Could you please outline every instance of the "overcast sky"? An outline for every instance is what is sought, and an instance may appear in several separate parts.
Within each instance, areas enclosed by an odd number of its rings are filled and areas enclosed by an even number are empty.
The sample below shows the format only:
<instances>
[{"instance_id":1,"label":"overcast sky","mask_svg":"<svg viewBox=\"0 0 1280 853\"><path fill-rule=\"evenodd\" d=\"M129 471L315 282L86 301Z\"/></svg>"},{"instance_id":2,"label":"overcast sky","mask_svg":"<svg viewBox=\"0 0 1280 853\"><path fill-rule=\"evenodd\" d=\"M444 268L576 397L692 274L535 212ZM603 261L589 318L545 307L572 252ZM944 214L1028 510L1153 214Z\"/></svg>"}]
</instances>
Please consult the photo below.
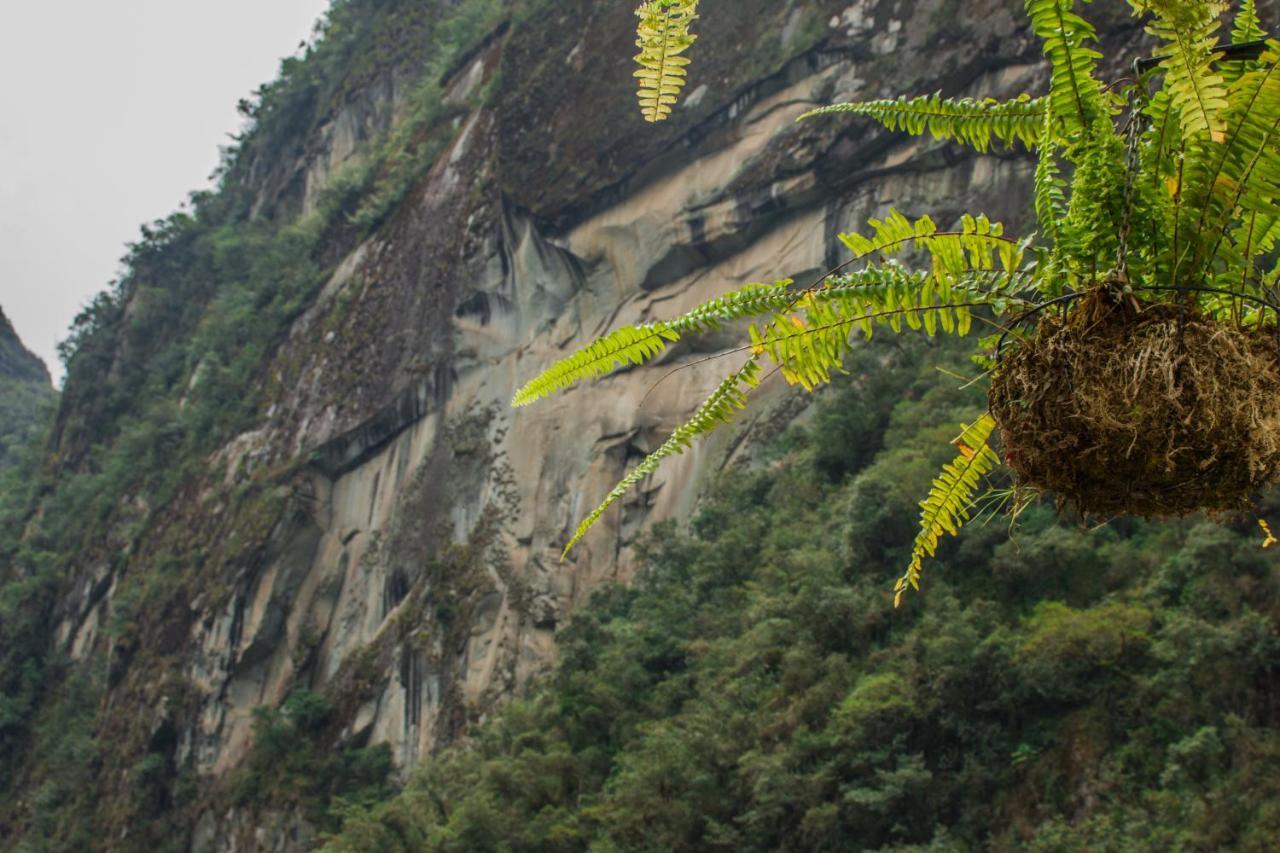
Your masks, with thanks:
<instances>
[{"instance_id":1,"label":"overcast sky","mask_svg":"<svg viewBox=\"0 0 1280 853\"><path fill-rule=\"evenodd\" d=\"M241 128L236 102L276 75L281 57L293 54L329 5L327 0L29 0L0 2L0 303L28 347L44 358L57 382L62 372L54 351L77 311L116 276L126 243L137 239L139 226L175 211L191 191L206 187L228 134Z\"/></svg>"}]
</instances>

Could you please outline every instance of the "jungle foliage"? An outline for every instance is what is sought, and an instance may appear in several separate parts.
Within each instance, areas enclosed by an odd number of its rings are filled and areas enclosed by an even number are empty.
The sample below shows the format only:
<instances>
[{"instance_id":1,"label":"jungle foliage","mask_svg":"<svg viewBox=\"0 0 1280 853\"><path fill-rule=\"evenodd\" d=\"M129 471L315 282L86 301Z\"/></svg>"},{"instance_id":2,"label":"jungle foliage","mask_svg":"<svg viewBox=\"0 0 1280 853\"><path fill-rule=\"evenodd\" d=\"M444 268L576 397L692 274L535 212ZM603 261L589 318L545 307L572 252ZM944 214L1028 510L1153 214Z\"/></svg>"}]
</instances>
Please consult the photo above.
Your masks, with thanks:
<instances>
[{"instance_id":1,"label":"jungle foliage","mask_svg":"<svg viewBox=\"0 0 1280 853\"><path fill-rule=\"evenodd\" d=\"M855 850L1270 850L1280 829L1279 585L1255 524L1232 528L1197 520L1169 523L1126 521L1090 530L1064 524L1047 505L1029 508L1012 534L1002 525L974 526L943 545L926 594L895 611L889 581L914 550L915 499L949 455L954 422L980 423L984 395L943 373L964 370L964 343L941 338L931 342L878 340L854 353L803 426L793 427L763 454L766 464L729 470L683 534L670 525L651 536L635 586L603 588L559 637L560 662L530 691L417 774L396 798L375 806L337 803L343 824L326 851Z\"/></svg>"},{"instance_id":2,"label":"jungle foliage","mask_svg":"<svg viewBox=\"0 0 1280 853\"><path fill-rule=\"evenodd\" d=\"M646 363L683 336L749 318L743 366L730 373L689 422L631 472L582 523L567 545L571 548L625 491L652 473L658 463L729 420L744 405L769 364L789 382L811 391L845 368L857 333L868 339L878 326L960 336L970 334L976 310L984 326L997 333L980 339L974 359L991 375L1003 350L1024 347L1032 337L1018 327L1041 319L1046 308L1085 298L1137 305L1171 303L1215 321L1255 330L1278 323L1280 267L1274 250L1280 234L1280 42L1265 40L1252 0L1239 4L1230 40L1254 48L1249 55L1229 60L1217 41L1229 3L1198 0L1129 0L1158 46L1153 61L1114 85L1101 80L1097 32L1069 0L1025 0L1025 11L1052 70L1048 94L1041 97L1022 96L1007 102L927 96L828 106L801 118L856 116L873 119L891 129L952 141L986 152L995 142L1032 148L1038 159L1033 201L1040 232L1016 238L983 215L968 215L950 228L896 211L869 223L869 232L840 235L852 258L809 286L752 284L671 321L615 330L544 371L515 394L517 406L624 367ZM998 433L1010 444L1015 436L987 428L962 465L947 466L921 505L921 533L896 590L919 589L921 560L935 550L939 534L956 532L978 497L986 469L995 465L986 444ZM1242 461L1246 487L1267 485L1277 479L1272 459ZM675 0L644 4L641 15L691 7ZM1196 447L1196 461L1212 464L1223 447ZM688 48L682 20L664 43ZM1046 488L1014 466L1026 491ZM1212 441L1249 441L1235 433ZM958 442L975 436L968 426Z\"/></svg>"},{"instance_id":3,"label":"jungle foliage","mask_svg":"<svg viewBox=\"0 0 1280 853\"><path fill-rule=\"evenodd\" d=\"M0 470L16 464L48 420L56 396L44 365L24 347L5 314L0 309Z\"/></svg>"}]
</instances>

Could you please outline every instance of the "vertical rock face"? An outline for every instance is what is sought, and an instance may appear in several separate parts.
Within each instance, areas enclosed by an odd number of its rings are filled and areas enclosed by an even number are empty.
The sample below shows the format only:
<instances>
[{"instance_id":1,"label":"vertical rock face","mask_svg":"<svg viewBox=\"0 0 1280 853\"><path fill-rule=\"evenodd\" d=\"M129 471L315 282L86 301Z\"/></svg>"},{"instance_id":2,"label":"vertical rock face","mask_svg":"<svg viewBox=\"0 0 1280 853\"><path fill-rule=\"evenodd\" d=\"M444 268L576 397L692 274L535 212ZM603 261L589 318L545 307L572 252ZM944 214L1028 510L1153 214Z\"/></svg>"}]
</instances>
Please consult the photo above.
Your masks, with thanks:
<instances>
[{"instance_id":1,"label":"vertical rock face","mask_svg":"<svg viewBox=\"0 0 1280 853\"><path fill-rule=\"evenodd\" d=\"M635 538L659 519L687 517L703 481L740 451L740 435L720 438L669 464L562 563L559 550L577 522L628 469L684 419L741 356L706 359L729 345L731 336L673 350L657 362L522 410L507 408L514 390L540 369L613 326L670 316L751 281L814 277L840 257L834 236L895 205L950 221L973 209L1013 223L1023 221L1029 162L1014 154L981 157L833 122L797 126L795 118L820 103L910 91L1009 94L1042 85L1042 69L1018 18L1003 2L965 4L968 39L942 38L945 3L757 4L768 26L709 16L689 109L699 114L649 140L631 101L625 46L630 10L603 13L596 4L569 4L558 20L516 27L455 75L459 86L481 86L495 72L505 81L494 102L460 117L452 144L390 223L347 257L268 367L273 393L267 420L225 448L229 483L273 466L306 460L290 482L299 495L252 570L233 580L236 591L203 608L192 622L185 673L204 698L198 723L184 734L183 746L201 773L221 775L238 765L250 740L253 707L278 703L299 684L345 696L351 717L344 738L391 744L399 767L412 768L535 672L553 654L555 630L598 583L631 577ZM821 35L806 49L727 88L715 72L746 60L733 46L749 35L759 51L784 56L802 26ZM322 181L333 155L321 152L307 168L306 186ZM787 392L773 381L764 392L780 402Z\"/></svg>"},{"instance_id":2,"label":"vertical rock face","mask_svg":"<svg viewBox=\"0 0 1280 853\"><path fill-rule=\"evenodd\" d=\"M11 464L13 454L40 420L54 396L48 371L43 362L23 345L7 316L0 309L0 467Z\"/></svg>"},{"instance_id":3,"label":"vertical rock face","mask_svg":"<svg viewBox=\"0 0 1280 853\"><path fill-rule=\"evenodd\" d=\"M258 423L224 444L209 460L215 474L156 512L157 539L175 530L211 554L196 582L149 623L149 643L131 657L113 648L105 627L125 564L87 561L57 609L59 643L75 659L111 658L113 710L171 734L170 760L212 793L242 763L253 740L253 711L305 686L334 701L336 745L387 743L403 772L428 759L549 662L557 630L598 584L632 577L636 539L658 520L688 516L704 481L750 448L750 436L797 411L791 394L773 379L754 418L672 462L607 517L565 562L559 550L578 520L736 365L732 335L674 347L657 362L525 409L508 408L513 391L546 365L613 326L667 317L751 281L814 277L844 258L835 235L895 207L950 223L971 210L1006 222L1016 234L1026 222L1031 162L1019 151L980 156L925 140L902 140L855 121L794 122L816 104L910 93L1005 96L1045 88L1045 70L1016 3L999 0L747 0L706 9L688 95L669 124L650 129L638 116L631 93L629 4L568 0L500 24L443 77L442 89L456 106L451 141L386 222L333 262L330 278L262 366L254 391L265 400ZM247 180L259 210L282 216L310 212L341 165L412 106L402 69L363 82L285 162L255 162ZM211 793L190 816L194 849L297 849L308 842L221 804ZM1122 51L1137 37L1116 10L1101 10ZM235 506L233 494L262 490L252 512ZM140 661L167 661L162 682Z\"/></svg>"}]
</instances>

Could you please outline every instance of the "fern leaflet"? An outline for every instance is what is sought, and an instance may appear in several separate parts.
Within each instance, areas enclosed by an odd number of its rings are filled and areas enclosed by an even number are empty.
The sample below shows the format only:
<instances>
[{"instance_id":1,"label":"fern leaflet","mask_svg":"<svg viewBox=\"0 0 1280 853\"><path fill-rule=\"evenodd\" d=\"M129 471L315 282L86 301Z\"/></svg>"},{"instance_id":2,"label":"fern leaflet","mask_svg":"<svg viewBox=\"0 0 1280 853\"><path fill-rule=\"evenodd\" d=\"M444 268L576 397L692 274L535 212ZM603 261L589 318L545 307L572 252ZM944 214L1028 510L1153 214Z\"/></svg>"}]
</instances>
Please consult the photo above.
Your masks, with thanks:
<instances>
[{"instance_id":1,"label":"fern leaflet","mask_svg":"<svg viewBox=\"0 0 1280 853\"><path fill-rule=\"evenodd\" d=\"M667 119L686 80L688 57L683 55L698 37L689 32L690 25L698 17L696 13L698 0L651 0L642 4L635 12L639 18L636 45L641 51L634 58L641 67L633 74L639 81L638 97L643 115L648 122L655 122Z\"/></svg>"},{"instance_id":2,"label":"fern leaflet","mask_svg":"<svg viewBox=\"0 0 1280 853\"><path fill-rule=\"evenodd\" d=\"M1095 73L1101 53L1085 45L1097 39L1093 26L1074 12L1074 0L1025 0L1025 7L1036 35L1042 39L1044 52L1052 66L1049 100L1052 113L1064 126L1063 138L1070 138L1086 129L1105 114L1105 101Z\"/></svg>"},{"instance_id":3,"label":"fern leaflet","mask_svg":"<svg viewBox=\"0 0 1280 853\"><path fill-rule=\"evenodd\" d=\"M961 526L969 520L974 498L980 479L991 471L999 461L989 442L996 423L988 412L971 425L965 426L955 443L961 454L945 467L932 484L929 495L921 504L921 524L913 547L910 565L895 586L895 607L900 606L902 598L908 587L918 590L923 558L935 556L940 539L944 534L957 535Z\"/></svg>"},{"instance_id":4,"label":"fern leaflet","mask_svg":"<svg viewBox=\"0 0 1280 853\"><path fill-rule=\"evenodd\" d=\"M564 550L562 558L576 545L603 515L606 510L622 497L634 486L655 472L660 462L689 448L696 438L730 422L735 413L746 407L748 392L760 383L760 368L757 355L752 355L744 367L724 380L688 421L676 429L664 443L627 474L606 497L603 502L582 521Z\"/></svg>"},{"instance_id":5,"label":"fern leaflet","mask_svg":"<svg viewBox=\"0 0 1280 853\"><path fill-rule=\"evenodd\" d=\"M789 289L793 280L785 279L770 285L753 283L731 293L704 303L674 320L618 328L556 363L517 391L512 402L512 406L523 406L587 379L599 379L620 367L641 365L653 359L685 334L718 329L721 323L783 309L796 297Z\"/></svg>"},{"instance_id":6,"label":"fern leaflet","mask_svg":"<svg viewBox=\"0 0 1280 853\"><path fill-rule=\"evenodd\" d=\"M989 150L993 138L1009 146L1018 141L1030 149L1039 143L1044 129L1045 99L1023 95L1014 100L1002 102L992 99L946 99L937 93L929 96L837 104L814 110L801 116L799 120L833 114L849 114L870 117L892 131L900 130L914 136L930 132L935 139L960 141L981 152Z\"/></svg>"}]
</instances>

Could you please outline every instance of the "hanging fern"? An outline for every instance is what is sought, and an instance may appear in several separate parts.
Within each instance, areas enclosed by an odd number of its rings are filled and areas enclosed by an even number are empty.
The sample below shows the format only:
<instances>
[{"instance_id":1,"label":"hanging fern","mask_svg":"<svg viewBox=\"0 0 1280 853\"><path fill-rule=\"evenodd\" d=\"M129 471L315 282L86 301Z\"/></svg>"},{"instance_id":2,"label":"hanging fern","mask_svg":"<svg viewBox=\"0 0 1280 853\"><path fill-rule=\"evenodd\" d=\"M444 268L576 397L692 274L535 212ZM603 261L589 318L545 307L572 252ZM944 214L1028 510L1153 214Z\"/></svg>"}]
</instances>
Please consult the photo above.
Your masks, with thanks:
<instances>
[{"instance_id":1,"label":"hanging fern","mask_svg":"<svg viewBox=\"0 0 1280 853\"><path fill-rule=\"evenodd\" d=\"M690 25L698 17L696 13L698 0L650 0L635 10L639 20L636 45L641 50L634 59L641 67L633 74L639 81L638 97L643 115L648 122L658 122L668 117L686 81L687 67L691 61L684 54L698 37L689 32Z\"/></svg>"},{"instance_id":2,"label":"hanging fern","mask_svg":"<svg viewBox=\"0 0 1280 853\"><path fill-rule=\"evenodd\" d=\"M893 209L866 230L838 235L853 257L806 290L789 281L749 285L671 320L617 329L559 362L518 391L513 402L520 406L581 381L650 361L683 337L746 319L746 344L730 352L749 352L748 365L727 378L690 420L624 479L576 531L568 547L575 545L609 506L690 442L727 422L744 405L766 359L791 383L813 391L843 369L859 333L867 339L879 328L966 335L978 319L1002 330L981 343L977 361L993 368L997 350L1018 324L1056 303L1098 294L1100 287L1145 301L1189 301L1205 316L1253 324L1277 321L1261 312L1280 280L1280 42L1269 42L1259 58L1224 62L1216 40L1227 4L1216 0L1129 0L1160 44L1153 60L1138 64L1143 79L1116 91L1099 80L1096 30L1076 12L1076 0L1023 0L1033 31L1042 41L1051 72L1048 94L1003 101L930 96L834 105L804 115L866 117L892 130L962 143L984 153L996 143L1023 145L1037 153L1033 200L1040 238L1016 239L985 216L963 215L954 230L943 230L928 216L912 219ZM996 423L989 413L965 429L957 442L961 453L932 484L907 569L895 588L895 603L918 584L924 559L969 519L977 484L999 461L989 444ZM690 0L657 0L641 6L641 100L651 121L668 115L682 85L696 4ZM1263 35L1255 0L1241 0L1231 34L1235 44L1254 43ZM1026 308L1007 320L1012 305Z\"/></svg>"},{"instance_id":3,"label":"hanging fern","mask_svg":"<svg viewBox=\"0 0 1280 853\"><path fill-rule=\"evenodd\" d=\"M982 153L989 149L993 138L1007 145L1021 141L1029 150L1039 143L1044 130L1045 99L1023 95L1011 101L1000 102L993 99L945 99L938 93L929 96L831 105L806 113L799 119L838 114L858 115L872 118L893 131L900 130L916 136L929 132L935 139L961 141Z\"/></svg>"},{"instance_id":4,"label":"hanging fern","mask_svg":"<svg viewBox=\"0 0 1280 853\"><path fill-rule=\"evenodd\" d=\"M969 520L972 504L981 479L993 470L1000 460L988 444L997 422L989 414L985 414L973 424L963 427L961 435L954 442L961 454L952 462L947 464L931 486L929 495L921 504L922 511L920 529L913 546L910 564L895 586L895 607L899 606L903 595L908 587L919 591L919 582L924 558L935 556L940 539L944 534L957 535L961 526Z\"/></svg>"}]
</instances>

